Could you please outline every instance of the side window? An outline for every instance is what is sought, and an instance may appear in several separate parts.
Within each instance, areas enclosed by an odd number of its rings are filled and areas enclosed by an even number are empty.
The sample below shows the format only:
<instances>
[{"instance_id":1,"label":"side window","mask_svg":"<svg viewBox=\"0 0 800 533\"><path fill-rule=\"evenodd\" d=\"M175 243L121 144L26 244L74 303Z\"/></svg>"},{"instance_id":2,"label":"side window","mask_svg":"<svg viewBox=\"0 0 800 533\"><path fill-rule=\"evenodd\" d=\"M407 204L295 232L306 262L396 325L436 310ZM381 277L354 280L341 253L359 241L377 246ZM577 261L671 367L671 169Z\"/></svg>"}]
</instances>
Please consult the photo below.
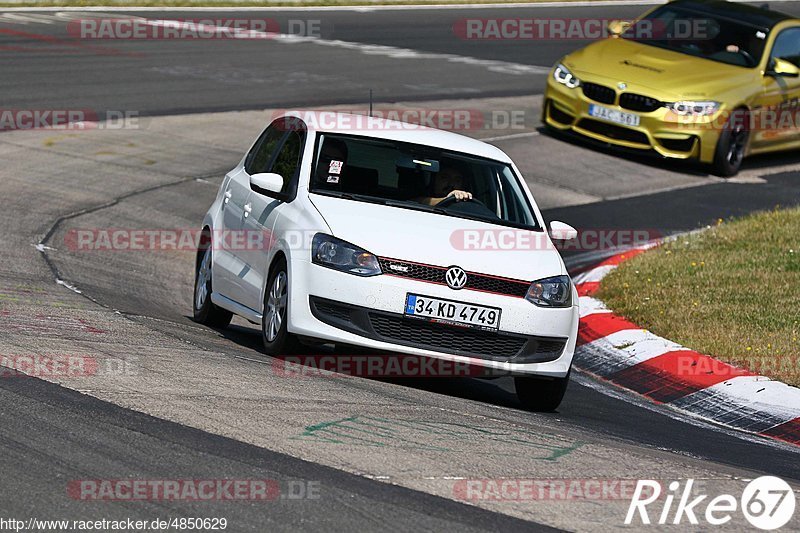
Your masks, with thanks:
<instances>
[{"instance_id":1,"label":"side window","mask_svg":"<svg viewBox=\"0 0 800 533\"><path fill-rule=\"evenodd\" d=\"M800 27L785 29L778 35L773 46L770 58L780 58L790 62L799 67L800 67Z\"/></svg>"},{"instance_id":2,"label":"side window","mask_svg":"<svg viewBox=\"0 0 800 533\"><path fill-rule=\"evenodd\" d=\"M273 124L264 131L248 156L245 165L245 171L250 175L268 171L268 166L272 158L274 152L285 132L281 128L277 127Z\"/></svg>"},{"instance_id":3,"label":"side window","mask_svg":"<svg viewBox=\"0 0 800 533\"><path fill-rule=\"evenodd\" d=\"M304 132L300 131L290 131L285 141L272 166L271 172L280 174L284 180L284 184L281 192L286 193L299 168L304 137Z\"/></svg>"}]
</instances>

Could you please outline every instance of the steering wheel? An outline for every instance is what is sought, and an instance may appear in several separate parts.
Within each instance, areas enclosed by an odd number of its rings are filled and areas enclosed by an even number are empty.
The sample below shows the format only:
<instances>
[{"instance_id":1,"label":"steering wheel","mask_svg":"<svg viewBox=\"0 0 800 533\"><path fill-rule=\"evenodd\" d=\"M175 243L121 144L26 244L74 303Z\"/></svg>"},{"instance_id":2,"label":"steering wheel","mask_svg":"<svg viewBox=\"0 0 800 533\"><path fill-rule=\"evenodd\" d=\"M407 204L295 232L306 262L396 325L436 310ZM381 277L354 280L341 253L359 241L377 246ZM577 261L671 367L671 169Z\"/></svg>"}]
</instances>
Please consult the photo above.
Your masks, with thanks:
<instances>
[{"instance_id":1,"label":"steering wheel","mask_svg":"<svg viewBox=\"0 0 800 533\"><path fill-rule=\"evenodd\" d=\"M747 51L740 47L735 53L737 53L741 55L745 58L746 61L748 66L752 66L756 64L756 62L752 55Z\"/></svg>"},{"instance_id":2,"label":"steering wheel","mask_svg":"<svg viewBox=\"0 0 800 533\"><path fill-rule=\"evenodd\" d=\"M448 207L458 202L473 202L478 204L488 209L484 203L479 200L475 199L474 197L470 199L464 200L459 200L453 195L447 197L435 205L437 207Z\"/></svg>"}]
</instances>

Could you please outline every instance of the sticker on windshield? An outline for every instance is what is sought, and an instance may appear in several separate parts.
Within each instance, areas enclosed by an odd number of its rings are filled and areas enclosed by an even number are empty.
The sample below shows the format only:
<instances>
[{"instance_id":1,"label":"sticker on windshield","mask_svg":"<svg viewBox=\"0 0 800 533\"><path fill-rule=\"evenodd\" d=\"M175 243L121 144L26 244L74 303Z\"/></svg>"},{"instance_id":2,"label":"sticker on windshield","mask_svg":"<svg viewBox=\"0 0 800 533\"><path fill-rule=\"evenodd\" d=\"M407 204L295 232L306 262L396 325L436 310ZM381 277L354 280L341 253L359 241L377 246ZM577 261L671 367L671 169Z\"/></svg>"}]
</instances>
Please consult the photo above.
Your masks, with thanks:
<instances>
[{"instance_id":1,"label":"sticker on windshield","mask_svg":"<svg viewBox=\"0 0 800 533\"><path fill-rule=\"evenodd\" d=\"M341 178L337 175L329 175L327 178L327 183L335 183L333 184L339 183L339 178Z\"/></svg>"},{"instance_id":2,"label":"sticker on windshield","mask_svg":"<svg viewBox=\"0 0 800 533\"><path fill-rule=\"evenodd\" d=\"M329 165L329 174L341 174L341 172L343 165L343 161L333 160L332 160Z\"/></svg>"}]
</instances>

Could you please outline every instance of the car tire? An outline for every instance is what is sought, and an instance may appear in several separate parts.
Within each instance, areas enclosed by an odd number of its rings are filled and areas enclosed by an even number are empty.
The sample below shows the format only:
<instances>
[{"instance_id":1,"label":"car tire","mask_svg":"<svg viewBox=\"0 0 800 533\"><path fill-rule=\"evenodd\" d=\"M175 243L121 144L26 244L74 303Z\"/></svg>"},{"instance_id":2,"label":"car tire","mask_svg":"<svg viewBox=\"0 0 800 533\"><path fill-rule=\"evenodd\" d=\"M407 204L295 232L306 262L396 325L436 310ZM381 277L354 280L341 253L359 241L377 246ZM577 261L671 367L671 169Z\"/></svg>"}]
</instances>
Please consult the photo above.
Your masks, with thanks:
<instances>
[{"instance_id":1,"label":"car tire","mask_svg":"<svg viewBox=\"0 0 800 533\"><path fill-rule=\"evenodd\" d=\"M212 288L212 250L209 242L202 246L198 252L196 263L193 305L193 317L196 322L215 328L221 329L228 326L232 318L232 313L215 305L211 300Z\"/></svg>"},{"instance_id":2,"label":"car tire","mask_svg":"<svg viewBox=\"0 0 800 533\"><path fill-rule=\"evenodd\" d=\"M523 376L514 376L515 386L517 396L520 402L526 410L541 412L551 412L557 409L561 403L565 394L569 381L571 369L566 376L562 378L554 378Z\"/></svg>"},{"instance_id":3,"label":"car tire","mask_svg":"<svg viewBox=\"0 0 800 533\"><path fill-rule=\"evenodd\" d=\"M264 348L266 353L273 356L290 354L298 352L300 344L296 337L288 332L287 327L288 320L289 300L288 271L286 261L282 259L272 267L264 295L264 305L261 324L262 338Z\"/></svg>"},{"instance_id":4,"label":"car tire","mask_svg":"<svg viewBox=\"0 0 800 533\"><path fill-rule=\"evenodd\" d=\"M749 114L748 110L741 108L734 111L726 123L718 139L711 170L712 174L722 177L731 177L737 174L742 164L749 137Z\"/></svg>"}]
</instances>

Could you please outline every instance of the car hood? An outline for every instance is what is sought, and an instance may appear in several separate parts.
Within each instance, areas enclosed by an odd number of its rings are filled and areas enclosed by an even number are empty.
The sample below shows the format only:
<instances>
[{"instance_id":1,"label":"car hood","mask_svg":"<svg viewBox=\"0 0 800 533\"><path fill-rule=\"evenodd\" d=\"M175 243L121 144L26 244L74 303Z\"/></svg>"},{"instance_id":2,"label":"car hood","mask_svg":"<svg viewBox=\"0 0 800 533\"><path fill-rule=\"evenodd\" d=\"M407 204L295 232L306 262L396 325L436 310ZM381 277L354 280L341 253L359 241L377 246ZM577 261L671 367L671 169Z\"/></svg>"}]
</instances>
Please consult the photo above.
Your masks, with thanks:
<instances>
[{"instance_id":1,"label":"car hood","mask_svg":"<svg viewBox=\"0 0 800 533\"><path fill-rule=\"evenodd\" d=\"M627 91L646 90L647 95L663 101L673 101L679 99L711 99L730 89L751 83L755 70L740 67L700 58L620 38L608 38L591 44L569 55L562 61L578 78L615 87L621 82L627 83Z\"/></svg>"},{"instance_id":2,"label":"car hood","mask_svg":"<svg viewBox=\"0 0 800 533\"><path fill-rule=\"evenodd\" d=\"M468 271L489 274L528 281L566 273L559 253L552 245L545 232L528 231L443 215L313 194L309 197L331 229L333 235L358 246L378 256L439 266L457 265Z\"/></svg>"}]
</instances>

